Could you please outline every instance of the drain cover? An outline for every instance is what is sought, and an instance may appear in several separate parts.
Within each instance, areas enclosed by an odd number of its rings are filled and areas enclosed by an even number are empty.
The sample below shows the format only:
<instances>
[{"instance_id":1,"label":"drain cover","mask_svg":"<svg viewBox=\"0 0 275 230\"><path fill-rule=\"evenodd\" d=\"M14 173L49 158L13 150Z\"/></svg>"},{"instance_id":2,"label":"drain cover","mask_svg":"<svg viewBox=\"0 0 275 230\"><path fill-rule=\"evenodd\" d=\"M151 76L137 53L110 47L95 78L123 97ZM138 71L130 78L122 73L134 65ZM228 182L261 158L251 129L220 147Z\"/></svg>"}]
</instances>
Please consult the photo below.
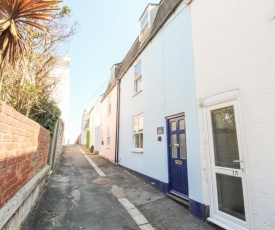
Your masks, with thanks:
<instances>
[{"instance_id":1,"label":"drain cover","mask_svg":"<svg viewBox=\"0 0 275 230\"><path fill-rule=\"evenodd\" d=\"M91 182L95 184L102 185L111 184L112 182L112 180L108 178L97 178L97 179L90 181L92 180L87 180L87 181L90 185Z\"/></svg>"}]
</instances>

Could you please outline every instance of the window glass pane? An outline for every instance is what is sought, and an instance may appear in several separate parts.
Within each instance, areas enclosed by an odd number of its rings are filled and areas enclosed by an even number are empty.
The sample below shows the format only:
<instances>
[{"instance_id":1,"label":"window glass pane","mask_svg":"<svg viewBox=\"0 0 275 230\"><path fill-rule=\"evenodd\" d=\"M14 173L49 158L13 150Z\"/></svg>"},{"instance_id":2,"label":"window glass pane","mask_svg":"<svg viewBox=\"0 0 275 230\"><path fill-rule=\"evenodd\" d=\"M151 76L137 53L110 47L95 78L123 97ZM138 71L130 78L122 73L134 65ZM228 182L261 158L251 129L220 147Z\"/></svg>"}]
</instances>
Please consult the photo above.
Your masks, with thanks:
<instances>
[{"instance_id":1,"label":"window glass pane","mask_svg":"<svg viewBox=\"0 0 275 230\"><path fill-rule=\"evenodd\" d=\"M180 147L180 158L183 159L187 159L186 143L185 134L181 134L179 135Z\"/></svg>"},{"instance_id":2,"label":"window glass pane","mask_svg":"<svg viewBox=\"0 0 275 230\"><path fill-rule=\"evenodd\" d=\"M134 84L134 91L135 93L138 92L137 85L137 81L135 81Z\"/></svg>"},{"instance_id":3,"label":"window glass pane","mask_svg":"<svg viewBox=\"0 0 275 230\"><path fill-rule=\"evenodd\" d=\"M170 127L171 131L175 131L176 129L176 122L174 121L170 123Z\"/></svg>"},{"instance_id":4,"label":"window glass pane","mask_svg":"<svg viewBox=\"0 0 275 230\"><path fill-rule=\"evenodd\" d=\"M142 78L140 76L139 83L139 87L138 91L140 91L142 88Z\"/></svg>"},{"instance_id":5,"label":"window glass pane","mask_svg":"<svg viewBox=\"0 0 275 230\"><path fill-rule=\"evenodd\" d=\"M134 136L135 142L135 148L139 148L139 134L135 134Z\"/></svg>"},{"instance_id":6,"label":"window glass pane","mask_svg":"<svg viewBox=\"0 0 275 230\"><path fill-rule=\"evenodd\" d=\"M184 130L185 128L185 123L183 119L181 120L179 120L179 130Z\"/></svg>"},{"instance_id":7,"label":"window glass pane","mask_svg":"<svg viewBox=\"0 0 275 230\"><path fill-rule=\"evenodd\" d=\"M177 136L178 135L174 134L172 135L171 136L171 144L172 158L177 158L177 147L174 145L177 144Z\"/></svg>"},{"instance_id":8,"label":"window glass pane","mask_svg":"<svg viewBox=\"0 0 275 230\"><path fill-rule=\"evenodd\" d=\"M134 132L138 132L138 118L134 118Z\"/></svg>"},{"instance_id":9,"label":"window glass pane","mask_svg":"<svg viewBox=\"0 0 275 230\"><path fill-rule=\"evenodd\" d=\"M141 60L136 64L135 69L135 77L139 75L140 73L141 75Z\"/></svg>"},{"instance_id":10,"label":"window glass pane","mask_svg":"<svg viewBox=\"0 0 275 230\"><path fill-rule=\"evenodd\" d=\"M143 148L143 133L140 133L140 147L138 148Z\"/></svg>"},{"instance_id":11,"label":"window glass pane","mask_svg":"<svg viewBox=\"0 0 275 230\"><path fill-rule=\"evenodd\" d=\"M147 12L141 21L141 29L143 27L148 20L148 12Z\"/></svg>"},{"instance_id":12,"label":"window glass pane","mask_svg":"<svg viewBox=\"0 0 275 230\"><path fill-rule=\"evenodd\" d=\"M138 119L138 123L139 131L142 131L143 129L143 116L140 116Z\"/></svg>"},{"instance_id":13,"label":"window glass pane","mask_svg":"<svg viewBox=\"0 0 275 230\"><path fill-rule=\"evenodd\" d=\"M215 161L216 166L227 167L231 168L240 169L240 162L235 163L234 160L239 160L239 154L237 138L235 119L234 112L234 107L233 106L215 110L211 111L212 126L213 136L214 147Z\"/></svg>"},{"instance_id":14,"label":"window glass pane","mask_svg":"<svg viewBox=\"0 0 275 230\"><path fill-rule=\"evenodd\" d=\"M142 88L142 78L140 77L134 81L134 91L135 93L140 91Z\"/></svg>"},{"instance_id":15,"label":"window glass pane","mask_svg":"<svg viewBox=\"0 0 275 230\"><path fill-rule=\"evenodd\" d=\"M245 221L245 211L243 194L243 190L241 178L237 177L229 176L228 175L216 174L217 182L218 199L219 209L221 211L231 215L235 217Z\"/></svg>"}]
</instances>

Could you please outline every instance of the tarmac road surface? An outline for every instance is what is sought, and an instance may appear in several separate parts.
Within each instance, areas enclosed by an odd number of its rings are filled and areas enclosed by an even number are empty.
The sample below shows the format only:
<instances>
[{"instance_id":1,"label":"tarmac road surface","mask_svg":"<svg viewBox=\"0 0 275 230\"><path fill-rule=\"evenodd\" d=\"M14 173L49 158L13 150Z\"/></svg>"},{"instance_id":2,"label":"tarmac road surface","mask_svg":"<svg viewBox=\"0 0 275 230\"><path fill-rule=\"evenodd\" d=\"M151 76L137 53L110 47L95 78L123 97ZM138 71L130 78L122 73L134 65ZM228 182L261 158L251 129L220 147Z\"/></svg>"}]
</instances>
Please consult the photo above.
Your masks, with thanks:
<instances>
[{"instance_id":1,"label":"tarmac road surface","mask_svg":"<svg viewBox=\"0 0 275 230\"><path fill-rule=\"evenodd\" d=\"M206 224L191 215L187 208L170 199L150 185L143 181L102 157L97 155L90 155L84 146L66 145L56 168L49 178L47 185L33 211L23 228L25 230L48 230L52 229L73 230L147 230L151 229L160 230L211 230L215 228Z\"/></svg>"}]
</instances>

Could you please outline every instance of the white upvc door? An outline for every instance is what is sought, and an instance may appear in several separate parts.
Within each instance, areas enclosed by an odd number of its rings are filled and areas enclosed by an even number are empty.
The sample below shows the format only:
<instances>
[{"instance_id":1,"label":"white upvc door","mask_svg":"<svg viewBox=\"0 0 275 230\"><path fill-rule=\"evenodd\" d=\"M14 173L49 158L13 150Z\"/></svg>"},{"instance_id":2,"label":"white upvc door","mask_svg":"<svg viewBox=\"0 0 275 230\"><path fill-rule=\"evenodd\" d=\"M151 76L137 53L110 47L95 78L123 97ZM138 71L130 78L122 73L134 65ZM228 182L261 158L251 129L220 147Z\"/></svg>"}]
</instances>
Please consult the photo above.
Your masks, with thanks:
<instances>
[{"instance_id":1,"label":"white upvc door","mask_svg":"<svg viewBox=\"0 0 275 230\"><path fill-rule=\"evenodd\" d=\"M243 153L241 130L237 100L226 102L206 107L206 115L209 144L209 153L211 177L211 198L212 202L210 219L220 222L230 229L250 229L250 225L248 197L246 182L245 165Z\"/></svg>"}]
</instances>

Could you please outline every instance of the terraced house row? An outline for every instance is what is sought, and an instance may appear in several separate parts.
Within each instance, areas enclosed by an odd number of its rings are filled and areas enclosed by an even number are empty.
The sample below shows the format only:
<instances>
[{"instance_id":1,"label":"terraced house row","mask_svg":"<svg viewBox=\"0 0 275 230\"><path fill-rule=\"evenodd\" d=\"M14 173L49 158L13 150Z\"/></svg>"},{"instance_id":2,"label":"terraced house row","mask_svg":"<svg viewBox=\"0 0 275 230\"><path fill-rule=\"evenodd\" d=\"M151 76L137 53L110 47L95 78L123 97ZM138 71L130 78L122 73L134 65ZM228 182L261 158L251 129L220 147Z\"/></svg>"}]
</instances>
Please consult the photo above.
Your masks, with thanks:
<instances>
[{"instance_id":1,"label":"terraced house row","mask_svg":"<svg viewBox=\"0 0 275 230\"><path fill-rule=\"evenodd\" d=\"M274 152L275 146L275 66L275 2L271 0L260 1L254 0L163 0L158 4L149 4L139 18L140 33L122 62L112 66L110 81L105 93L98 100L90 111L84 111L82 126L81 142L113 162L137 174L165 193L172 194L189 202L190 212L198 218L212 222L226 229L275 229L275 156Z\"/></svg>"}]
</instances>

